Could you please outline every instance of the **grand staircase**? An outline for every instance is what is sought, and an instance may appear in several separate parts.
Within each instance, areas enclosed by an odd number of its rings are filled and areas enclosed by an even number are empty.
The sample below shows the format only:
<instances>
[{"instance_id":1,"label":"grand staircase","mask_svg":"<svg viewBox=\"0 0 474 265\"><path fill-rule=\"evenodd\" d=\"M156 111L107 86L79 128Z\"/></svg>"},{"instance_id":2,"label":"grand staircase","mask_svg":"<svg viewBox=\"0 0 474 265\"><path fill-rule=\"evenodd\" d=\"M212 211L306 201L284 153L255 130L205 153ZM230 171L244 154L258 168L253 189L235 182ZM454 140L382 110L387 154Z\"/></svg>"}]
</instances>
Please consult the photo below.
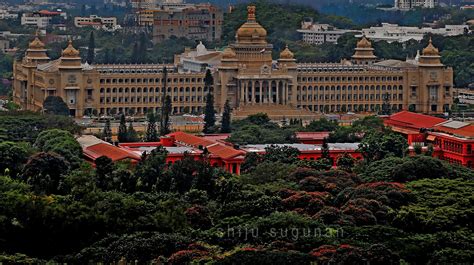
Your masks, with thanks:
<instances>
[{"instance_id":1,"label":"grand staircase","mask_svg":"<svg viewBox=\"0 0 474 265\"><path fill-rule=\"evenodd\" d=\"M234 110L233 115L233 119L243 119L250 115L253 115L259 113L266 113L272 120L295 119L309 120L320 119L321 115L308 110L300 109L290 106L286 105L270 104L264 104L260 105L248 105L240 107Z\"/></svg>"}]
</instances>

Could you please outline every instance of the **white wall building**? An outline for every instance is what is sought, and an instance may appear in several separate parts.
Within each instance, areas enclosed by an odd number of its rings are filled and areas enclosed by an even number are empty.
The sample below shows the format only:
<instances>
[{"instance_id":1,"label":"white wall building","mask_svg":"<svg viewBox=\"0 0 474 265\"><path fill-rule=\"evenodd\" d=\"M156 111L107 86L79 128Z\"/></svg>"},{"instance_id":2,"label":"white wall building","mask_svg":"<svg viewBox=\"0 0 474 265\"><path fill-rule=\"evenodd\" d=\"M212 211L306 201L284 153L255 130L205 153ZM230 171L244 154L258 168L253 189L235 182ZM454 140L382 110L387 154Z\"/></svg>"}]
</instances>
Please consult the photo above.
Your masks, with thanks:
<instances>
[{"instance_id":1,"label":"white wall building","mask_svg":"<svg viewBox=\"0 0 474 265\"><path fill-rule=\"evenodd\" d=\"M115 17L100 17L95 15L91 15L88 17L75 17L74 19L74 23L75 27L81 28L82 27L92 27L96 29L113 30L113 31L119 28L120 27L117 23L117 18Z\"/></svg>"},{"instance_id":2,"label":"white wall building","mask_svg":"<svg viewBox=\"0 0 474 265\"><path fill-rule=\"evenodd\" d=\"M9 11L4 9L0 9L0 20L7 19L16 19L18 18L18 14L14 13L10 13Z\"/></svg>"},{"instance_id":3,"label":"white wall building","mask_svg":"<svg viewBox=\"0 0 474 265\"><path fill-rule=\"evenodd\" d=\"M301 25L301 29L297 32L301 33L303 42L310 44L320 45L324 43L331 43L336 44L338 39L344 34L350 32L358 32L360 31L338 29L331 25L327 24L323 24L313 23L312 19L302 21Z\"/></svg>"},{"instance_id":4,"label":"white wall building","mask_svg":"<svg viewBox=\"0 0 474 265\"><path fill-rule=\"evenodd\" d=\"M419 28L417 27L410 27L400 26L396 24L382 23L382 26L378 27L373 27L362 29L362 35L356 35L356 37L361 37L364 35L368 38L374 41L386 41L390 43L393 42L400 42L402 43L413 39L414 40L421 41L426 34L433 34L445 36L455 36L464 34L469 31L469 25L447 25L443 28L436 28L436 29L428 27Z\"/></svg>"},{"instance_id":5,"label":"white wall building","mask_svg":"<svg viewBox=\"0 0 474 265\"><path fill-rule=\"evenodd\" d=\"M178 65L179 71L186 72L204 72L208 69L216 69L221 62L222 58L222 52L215 50L208 50L201 41L194 49L186 48L182 54L176 54L174 60L176 65Z\"/></svg>"},{"instance_id":6,"label":"white wall building","mask_svg":"<svg viewBox=\"0 0 474 265\"><path fill-rule=\"evenodd\" d=\"M10 43L8 39L3 39L5 38L0 37L0 52L1 52L5 53L6 51L6 50L10 49Z\"/></svg>"},{"instance_id":7,"label":"white wall building","mask_svg":"<svg viewBox=\"0 0 474 265\"><path fill-rule=\"evenodd\" d=\"M399 9L406 10L412 9L417 7L426 8L433 8L437 6L438 6L439 2L438 0L395 0L394 5L394 7Z\"/></svg>"},{"instance_id":8,"label":"white wall building","mask_svg":"<svg viewBox=\"0 0 474 265\"><path fill-rule=\"evenodd\" d=\"M43 10L41 11L29 13L24 13L21 18L21 25L34 26L38 27L39 28L45 28L53 24L62 24L67 18L67 13L60 10L56 11L51 11Z\"/></svg>"}]
</instances>

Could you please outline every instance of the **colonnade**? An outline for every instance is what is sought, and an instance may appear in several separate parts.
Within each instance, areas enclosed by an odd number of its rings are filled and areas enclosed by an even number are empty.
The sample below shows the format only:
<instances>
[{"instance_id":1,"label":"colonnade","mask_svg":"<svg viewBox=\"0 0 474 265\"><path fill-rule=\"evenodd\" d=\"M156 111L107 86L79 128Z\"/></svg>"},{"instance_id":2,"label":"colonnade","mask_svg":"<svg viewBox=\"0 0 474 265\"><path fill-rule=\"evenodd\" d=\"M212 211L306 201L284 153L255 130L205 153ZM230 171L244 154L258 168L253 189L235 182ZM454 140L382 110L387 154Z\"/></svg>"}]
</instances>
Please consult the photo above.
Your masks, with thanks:
<instances>
[{"instance_id":1,"label":"colonnade","mask_svg":"<svg viewBox=\"0 0 474 265\"><path fill-rule=\"evenodd\" d=\"M242 80L238 82L239 88L239 100L240 104L249 104L253 105L258 104L278 104L287 105L289 101L289 96L288 89L289 85L287 80Z\"/></svg>"}]
</instances>

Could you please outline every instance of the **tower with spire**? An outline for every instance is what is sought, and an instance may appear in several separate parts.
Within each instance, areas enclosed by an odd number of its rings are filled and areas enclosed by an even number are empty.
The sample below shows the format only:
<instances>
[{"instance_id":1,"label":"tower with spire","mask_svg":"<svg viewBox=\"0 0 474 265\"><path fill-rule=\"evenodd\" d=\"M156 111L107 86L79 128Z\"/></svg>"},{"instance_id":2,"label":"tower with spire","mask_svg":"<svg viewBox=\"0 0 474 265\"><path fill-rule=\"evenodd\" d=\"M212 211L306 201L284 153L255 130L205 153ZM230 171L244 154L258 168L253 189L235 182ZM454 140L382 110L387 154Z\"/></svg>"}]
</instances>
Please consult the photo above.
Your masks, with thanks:
<instances>
[{"instance_id":1,"label":"tower with spire","mask_svg":"<svg viewBox=\"0 0 474 265\"><path fill-rule=\"evenodd\" d=\"M357 45L355 49L355 54L352 56L352 60L353 64L362 65L369 65L373 64L376 60L377 58L374 54L374 49L372 46L371 42L364 36L357 43Z\"/></svg>"}]
</instances>

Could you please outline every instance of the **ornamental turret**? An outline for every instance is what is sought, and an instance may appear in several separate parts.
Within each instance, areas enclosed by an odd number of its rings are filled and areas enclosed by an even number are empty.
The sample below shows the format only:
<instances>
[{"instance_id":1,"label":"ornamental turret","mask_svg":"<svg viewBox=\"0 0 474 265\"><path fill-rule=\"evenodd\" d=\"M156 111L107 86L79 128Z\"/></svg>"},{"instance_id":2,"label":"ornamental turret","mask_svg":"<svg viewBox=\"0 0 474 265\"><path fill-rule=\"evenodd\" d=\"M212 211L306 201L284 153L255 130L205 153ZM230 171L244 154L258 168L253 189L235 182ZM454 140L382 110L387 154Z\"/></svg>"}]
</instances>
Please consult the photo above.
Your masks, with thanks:
<instances>
[{"instance_id":1,"label":"ornamental turret","mask_svg":"<svg viewBox=\"0 0 474 265\"><path fill-rule=\"evenodd\" d=\"M282 66L291 68L296 67L296 59L294 58L294 54L289 48L287 44L285 48L280 54L280 58L278 59L278 63Z\"/></svg>"},{"instance_id":2,"label":"ornamental turret","mask_svg":"<svg viewBox=\"0 0 474 265\"><path fill-rule=\"evenodd\" d=\"M352 60L353 64L362 65L367 65L372 64L376 61L377 57L374 54L374 50L370 41L364 36L363 36L361 40L357 42L357 46L355 49L355 53L352 57Z\"/></svg>"},{"instance_id":3,"label":"ornamental turret","mask_svg":"<svg viewBox=\"0 0 474 265\"><path fill-rule=\"evenodd\" d=\"M47 63L50 59L47 54L47 49L45 48L45 44L41 41L37 33L33 41L29 43L28 49L26 51L24 59L28 62L43 63Z\"/></svg>"},{"instance_id":4,"label":"ornamental turret","mask_svg":"<svg viewBox=\"0 0 474 265\"><path fill-rule=\"evenodd\" d=\"M441 57L439 51L432 43L432 39L430 38L428 45L423 49L422 54L419 58L419 64L420 66L433 67L439 67L444 66L441 62Z\"/></svg>"},{"instance_id":5,"label":"ornamental turret","mask_svg":"<svg viewBox=\"0 0 474 265\"><path fill-rule=\"evenodd\" d=\"M77 49L74 48L71 40L69 40L68 45L62 52L62 54L60 58L60 63L59 68L62 69L82 69L80 53Z\"/></svg>"}]
</instances>

